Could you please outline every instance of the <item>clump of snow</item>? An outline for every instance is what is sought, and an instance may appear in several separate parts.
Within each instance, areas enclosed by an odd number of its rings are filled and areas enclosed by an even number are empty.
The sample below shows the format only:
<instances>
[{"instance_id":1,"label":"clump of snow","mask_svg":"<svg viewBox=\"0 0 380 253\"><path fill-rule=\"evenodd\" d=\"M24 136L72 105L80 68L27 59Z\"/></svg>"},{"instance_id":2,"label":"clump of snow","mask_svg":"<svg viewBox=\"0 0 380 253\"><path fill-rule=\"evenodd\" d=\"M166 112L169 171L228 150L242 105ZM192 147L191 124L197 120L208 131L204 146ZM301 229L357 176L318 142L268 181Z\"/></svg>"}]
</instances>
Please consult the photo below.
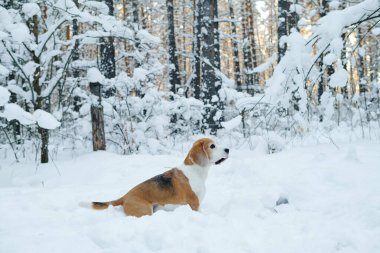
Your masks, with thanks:
<instances>
[{"instance_id":1,"label":"clump of snow","mask_svg":"<svg viewBox=\"0 0 380 253\"><path fill-rule=\"evenodd\" d=\"M19 105L13 103L11 104L5 104L4 109L3 116L9 121L16 119L17 120L22 124L25 125L33 124L36 122L34 116L31 114L23 110Z\"/></svg>"},{"instance_id":2,"label":"clump of snow","mask_svg":"<svg viewBox=\"0 0 380 253\"><path fill-rule=\"evenodd\" d=\"M327 54L325 57L324 55L323 61L325 65L332 65L337 59L336 55L332 53Z\"/></svg>"},{"instance_id":3,"label":"clump of snow","mask_svg":"<svg viewBox=\"0 0 380 253\"><path fill-rule=\"evenodd\" d=\"M12 24L12 20L13 20L7 9L6 9L1 6L0 7L0 31L3 30L7 30L7 26L8 27ZM3 34L2 36L4 36Z\"/></svg>"},{"instance_id":4,"label":"clump of snow","mask_svg":"<svg viewBox=\"0 0 380 253\"><path fill-rule=\"evenodd\" d=\"M334 88L340 86L338 87L342 87L346 86L348 78L348 73L344 68L340 68L337 70L331 75L329 85Z\"/></svg>"},{"instance_id":5,"label":"clump of snow","mask_svg":"<svg viewBox=\"0 0 380 253\"><path fill-rule=\"evenodd\" d=\"M0 75L4 76L8 76L9 72L9 70L7 68L0 64Z\"/></svg>"},{"instance_id":6,"label":"clump of snow","mask_svg":"<svg viewBox=\"0 0 380 253\"><path fill-rule=\"evenodd\" d=\"M60 126L60 122L57 121L54 117L54 116L49 113L45 111L39 109L35 111L33 115L34 116L37 123L40 127L47 129L54 129Z\"/></svg>"},{"instance_id":7,"label":"clump of snow","mask_svg":"<svg viewBox=\"0 0 380 253\"><path fill-rule=\"evenodd\" d=\"M109 9L107 5L103 2L91 1L84 1L84 5L89 8L96 10L103 14L107 15L109 13Z\"/></svg>"},{"instance_id":8,"label":"clump of snow","mask_svg":"<svg viewBox=\"0 0 380 253\"><path fill-rule=\"evenodd\" d=\"M240 115L239 115L234 118L230 120L225 122L221 122L222 127L226 129L227 130L231 130L237 127L241 124L242 120L242 116Z\"/></svg>"},{"instance_id":9,"label":"clump of snow","mask_svg":"<svg viewBox=\"0 0 380 253\"><path fill-rule=\"evenodd\" d=\"M19 23L17 24L12 24L10 27L10 32L13 39L15 41L19 43L25 42L25 41L29 40L30 36L30 33L28 28L25 24Z\"/></svg>"},{"instance_id":10,"label":"clump of snow","mask_svg":"<svg viewBox=\"0 0 380 253\"><path fill-rule=\"evenodd\" d=\"M142 43L151 44L157 44L161 43L161 42L160 38L157 37L150 34L148 31L144 30L139 30L137 33L137 38L139 38Z\"/></svg>"},{"instance_id":11,"label":"clump of snow","mask_svg":"<svg viewBox=\"0 0 380 253\"><path fill-rule=\"evenodd\" d=\"M36 15L39 17L41 16L41 11L38 5L39 4L33 3L24 3L22 7L22 11L28 20L28 18L31 18Z\"/></svg>"},{"instance_id":12,"label":"clump of snow","mask_svg":"<svg viewBox=\"0 0 380 253\"><path fill-rule=\"evenodd\" d=\"M30 61L28 62L27 63L23 65L23 72L28 76L32 76L35 72L36 68L40 65L38 64L33 61Z\"/></svg>"},{"instance_id":13,"label":"clump of snow","mask_svg":"<svg viewBox=\"0 0 380 253\"><path fill-rule=\"evenodd\" d=\"M276 153L281 151L284 149L285 145L285 141L283 137L274 132L269 132L265 137L267 144L267 150L268 154Z\"/></svg>"},{"instance_id":14,"label":"clump of snow","mask_svg":"<svg viewBox=\"0 0 380 253\"><path fill-rule=\"evenodd\" d=\"M252 97L245 97L241 98L236 101L236 108L241 112L244 110L248 110L252 109L256 106L261 102L263 102L263 100L264 96L256 96Z\"/></svg>"},{"instance_id":15,"label":"clump of snow","mask_svg":"<svg viewBox=\"0 0 380 253\"><path fill-rule=\"evenodd\" d=\"M94 83L98 82L102 84L105 82L105 78L97 68L89 68L87 72L87 78L90 83Z\"/></svg>"},{"instance_id":16,"label":"clump of snow","mask_svg":"<svg viewBox=\"0 0 380 253\"><path fill-rule=\"evenodd\" d=\"M135 82L137 82L144 81L149 73L150 72L143 68L136 68L134 69L133 78Z\"/></svg>"},{"instance_id":17,"label":"clump of snow","mask_svg":"<svg viewBox=\"0 0 380 253\"><path fill-rule=\"evenodd\" d=\"M41 127L47 129L54 129L60 126L60 124L54 117L54 116L47 112L42 110L37 110L32 114L22 109L19 105L12 103L10 104L5 104L4 107L4 111L2 115L4 117L9 121L13 120L17 120L21 123L19 124L28 125L36 123ZM1 93L2 95L1 90L0 88L0 106L1 104Z\"/></svg>"},{"instance_id":18,"label":"clump of snow","mask_svg":"<svg viewBox=\"0 0 380 253\"><path fill-rule=\"evenodd\" d=\"M353 6L348 7L342 10L331 11L325 16L320 19L316 28L315 29L315 34L323 34L325 39L330 40L341 34L343 29L347 26L352 24L360 20L363 16L368 15L377 9L378 9L380 4L378 0L366 0Z\"/></svg>"},{"instance_id":19,"label":"clump of snow","mask_svg":"<svg viewBox=\"0 0 380 253\"><path fill-rule=\"evenodd\" d=\"M330 10L335 10L339 9L340 4L341 4L339 0L334 0L330 2L329 5Z\"/></svg>"},{"instance_id":20,"label":"clump of snow","mask_svg":"<svg viewBox=\"0 0 380 253\"><path fill-rule=\"evenodd\" d=\"M380 28L375 28L373 29L372 30L372 34L374 34L376 36L380 34Z\"/></svg>"},{"instance_id":21,"label":"clump of snow","mask_svg":"<svg viewBox=\"0 0 380 253\"><path fill-rule=\"evenodd\" d=\"M277 60L277 54L275 53L267 60L268 61L258 66L253 69L253 72L258 73L264 72L266 70Z\"/></svg>"},{"instance_id":22,"label":"clump of snow","mask_svg":"<svg viewBox=\"0 0 380 253\"><path fill-rule=\"evenodd\" d=\"M8 89L5 88L0 86L0 106L4 106L9 100L10 94L8 90Z\"/></svg>"},{"instance_id":23,"label":"clump of snow","mask_svg":"<svg viewBox=\"0 0 380 253\"><path fill-rule=\"evenodd\" d=\"M294 12L298 14L299 15L301 15L303 11L303 7L301 5L297 4L293 3L295 4L291 4L289 8L289 9L290 12Z\"/></svg>"}]
</instances>

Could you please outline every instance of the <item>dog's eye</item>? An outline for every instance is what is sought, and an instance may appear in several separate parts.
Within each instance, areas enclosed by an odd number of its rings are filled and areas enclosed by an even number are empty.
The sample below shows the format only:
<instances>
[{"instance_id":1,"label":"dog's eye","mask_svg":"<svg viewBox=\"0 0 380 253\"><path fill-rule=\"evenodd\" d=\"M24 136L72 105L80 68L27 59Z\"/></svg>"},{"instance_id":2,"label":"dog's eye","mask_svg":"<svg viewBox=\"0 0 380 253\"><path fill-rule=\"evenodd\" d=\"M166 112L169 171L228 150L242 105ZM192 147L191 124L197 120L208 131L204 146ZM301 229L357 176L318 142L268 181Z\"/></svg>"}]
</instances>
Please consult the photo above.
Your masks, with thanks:
<instances>
[{"instance_id":1,"label":"dog's eye","mask_svg":"<svg viewBox=\"0 0 380 253\"><path fill-rule=\"evenodd\" d=\"M210 146L211 149L214 149L215 147L214 143L213 145L212 143Z\"/></svg>"}]
</instances>

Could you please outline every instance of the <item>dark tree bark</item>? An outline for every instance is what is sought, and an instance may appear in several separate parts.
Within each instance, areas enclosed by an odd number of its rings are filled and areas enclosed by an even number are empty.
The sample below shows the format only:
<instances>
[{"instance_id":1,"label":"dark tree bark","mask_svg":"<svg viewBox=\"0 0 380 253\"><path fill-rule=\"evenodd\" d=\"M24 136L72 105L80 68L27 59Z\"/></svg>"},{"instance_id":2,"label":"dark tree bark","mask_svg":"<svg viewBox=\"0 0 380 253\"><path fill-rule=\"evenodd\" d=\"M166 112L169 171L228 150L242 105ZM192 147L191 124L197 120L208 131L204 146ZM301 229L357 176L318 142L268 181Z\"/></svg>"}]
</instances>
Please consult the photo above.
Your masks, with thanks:
<instances>
[{"instance_id":1,"label":"dark tree bark","mask_svg":"<svg viewBox=\"0 0 380 253\"><path fill-rule=\"evenodd\" d=\"M96 104L92 104L91 107L91 111L92 131L93 149L94 151L101 150L105 150L106 148L105 134L104 127L104 120L103 107L101 103L101 84L97 82L95 83L90 83L90 92L94 95L98 97L98 103Z\"/></svg>"},{"instance_id":2,"label":"dark tree bark","mask_svg":"<svg viewBox=\"0 0 380 253\"><path fill-rule=\"evenodd\" d=\"M358 50L358 64L357 69L358 67L359 88L359 92L362 93L364 93L368 91L367 86L367 82L365 74L365 61L363 56L360 52L360 50ZM364 44L362 39L363 37L363 30L360 26L358 29L357 40L359 41L359 45L361 49Z\"/></svg>"},{"instance_id":3,"label":"dark tree bark","mask_svg":"<svg viewBox=\"0 0 380 253\"><path fill-rule=\"evenodd\" d=\"M251 2L251 0L246 0L245 3L245 13L247 20L247 30L249 45L250 54L252 58L251 60L252 64L252 71L250 71L249 75L251 75L250 79L252 80L252 83L248 84L247 88L247 92L252 95L258 90L259 80L259 78L258 73L253 73L253 69L258 66L257 62L256 45L254 27L254 21L253 10Z\"/></svg>"},{"instance_id":4,"label":"dark tree bark","mask_svg":"<svg viewBox=\"0 0 380 253\"><path fill-rule=\"evenodd\" d=\"M115 49L114 44L114 38L112 37L105 37L101 39L100 40L100 70L103 75L108 79L113 78L116 76ZM113 0L105 0L105 4L108 6L109 10L109 15L114 15L114 13ZM115 88L110 88L105 92L105 96L108 97L112 96L115 92Z\"/></svg>"},{"instance_id":5,"label":"dark tree bark","mask_svg":"<svg viewBox=\"0 0 380 253\"><path fill-rule=\"evenodd\" d=\"M318 86L318 101L320 104L321 97L324 91L325 80L324 69L323 56L322 56L319 62L319 67L321 74L320 80ZM324 17L327 13L328 8L327 4L327 0L322 0L320 8L320 18Z\"/></svg>"},{"instance_id":6,"label":"dark tree bark","mask_svg":"<svg viewBox=\"0 0 380 253\"><path fill-rule=\"evenodd\" d=\"M75 42L72 54L72 62L79 60L79 40L75 40ZM74 111L79 112L81 105L81 99L79 96L75 95L73 99ZM72 33L73 37L79 35L79 26L78 21L77 19L73 19L72 29ZM79 69L75 68L73 68L73 72L72 73L74 78L79 78L79 73L80 75ZM78 0L75 0L73 1L78 8L79 6ZM76 85L78 86L79 84L79 80L78 80Z\"/></svg>"},{"instance_id":7,"label":"dark tree bark","mask_svg":"<svg viewBox=\"0 0 380 253\"><path fill-rule=\"evenodd\" d=\"M177 90L181 83L179 71L179 67L178 60L176 45L175 36L174 19L173 6L173 0L167 0L166 3L167 7L168 29L169 57L169 73L170 91L176 94Z\"/></svg>"},{"instance_id":8,"label":"dark tree bark","mask_svg":"<svg viewBox=\"0 0 380 253\"><path fill-rule=\"evenodd\" d=\"M45 106L45 99L41 96L42 88L40 82L41 74L40 59L33 50L31 53L33 62L39 66L35 70L32 83L33 89L36 95L36 100L34 106L34 110L42 109L46 109ZM49 159L48 151L49 152L48 146L49 142L49 130L38 126L38 131L40 135L41 141L41 163L48 163ZM39 41L39 19L36 14L29 23L29 27L31 30L35 40L37 45Z\"/></svg>"},{"instance_id":9,"label":"dark tree bark","mask_svg":"<svg viewBox=\"0 0 380 253\"><path fill-rule=\"evenodd\" d=\"M278 37L278 63L285 54L287 48L286 44L281 45L281 37L286 36L290 34L292 28L297 28L298 16L296 12L291 12L290 10L290 6L297 3L297 0L279 0L278 3L278 27L277 31Z\"/></svg>"},{"instance_id":10,"label":"dark tree bark","mask_svg":"<svg viewBox=\"0 0 380 253\"><path fill-rule=\"evenodd\" d=\"M202 99L205 105L205 110L203 122L203 130L209 129L211 134L215 135L220 126L220 119L216 118L218 110L221 109L221 104L218 91L220 90L221 84L217 77L215 69L218 64L217 61L219 58L219 52L216 45L218 44L214 21L217 16L216 12L217 4L217 0L204 0L201 7L202 21L202 40L203 44L202 51L202 66L203 94Z\"/></svg>"},{"instance_id":11,"label":"dark tree bark","mask_svg":"<svg viewBox=\"0 0 380 253\"><path fill-rule=\"evenodd\" d=\"M21 144L21 137L20 139L21 129L20 122L17 120L11 120L9 123L11 127L13 134L14 139L16 143L17 144ZM17 103L17 94L13 92L10 92L10 102L13 103ZM15 82L15 71L11 71L8 77L8 82L10 81Z\"/></svg>"},{"instance_id":12,"label":"dark tree bark","mask_svg":"<svg viewBox=\"0 0 380 253\"><path fill-rule=\"evenodd\" d=\"M252 51L248 33L248 21L246 13L245 5L243 5L242 10L243 15L242 20L243 46L242 44L243 50L244 76L244 80L245 86L241 88L243 89L241 90L248 91L248 87L252 86L254 82L253 73L253 72Z\"/></svg>"},{"instance_id":13,"label":"dark tree bark","mask_svg":"<svg viewBox=\"0 0 380 253\"><path fill-rule=\"evenodd\" d=\"M193 54L192 64L192 68L191 85L192 89L193 97L197 99L200 99L202 85L201 84L201 58L200 60L201 52L201 28L202 16L200 11L201 7L201 0L195 0L193 1L194 13L194 23L192 48Z\"/></svg>"},{"instance_id":14,"label":"dark tree bark","mask_svg":"<svg viewBox=\"0 0 380 253\"><path fill-rule=\"evenodd\" d=\"M240 68L239 53L239 49L237 39L237 31L236 24L234 20L235 19L233 6L232 5L231 0L229 0L228 3L229 3L229 7L230 17L232 21L231 23L232 29L232 35L233 49L234 61L233 59L234 64L235 80L237 88L238 91L242 91L242 87Z\"/></svg>"}]
</instances>

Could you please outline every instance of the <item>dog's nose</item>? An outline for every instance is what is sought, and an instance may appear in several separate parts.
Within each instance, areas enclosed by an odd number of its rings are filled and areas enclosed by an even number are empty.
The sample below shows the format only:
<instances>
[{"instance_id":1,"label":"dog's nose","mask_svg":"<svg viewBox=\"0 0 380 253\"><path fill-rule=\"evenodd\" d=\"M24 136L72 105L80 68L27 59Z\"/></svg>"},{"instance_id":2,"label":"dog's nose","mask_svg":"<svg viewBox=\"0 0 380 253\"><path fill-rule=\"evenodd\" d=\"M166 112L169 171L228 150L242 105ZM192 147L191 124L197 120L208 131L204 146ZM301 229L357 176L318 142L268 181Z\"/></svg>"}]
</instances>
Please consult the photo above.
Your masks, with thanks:
<instances>
[{"instance_id":1,"label":"dog's nose","mask_svg":"<svg viewBox=\"0 0 380 253\"><path fill-rule=\"evenodd\" d=\"M229 149L224 149L224 150L228 155L229 153Z\"/></svg>"}]
</instances>

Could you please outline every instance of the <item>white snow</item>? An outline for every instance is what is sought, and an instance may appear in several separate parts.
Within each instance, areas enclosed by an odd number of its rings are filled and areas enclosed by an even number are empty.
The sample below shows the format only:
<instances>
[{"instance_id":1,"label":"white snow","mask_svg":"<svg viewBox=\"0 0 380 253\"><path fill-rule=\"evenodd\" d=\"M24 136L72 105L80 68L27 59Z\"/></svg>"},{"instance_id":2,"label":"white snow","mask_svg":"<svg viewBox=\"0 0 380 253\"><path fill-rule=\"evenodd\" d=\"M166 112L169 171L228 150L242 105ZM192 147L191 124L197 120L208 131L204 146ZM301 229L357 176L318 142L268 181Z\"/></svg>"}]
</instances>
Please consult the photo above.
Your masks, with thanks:
<instances>
[{"instance_id":1,"label":"white snow","mask_svg":"<svg viewBox=\"0 0 380 253\"><path fill-rule=\"evenodd\" d=\"M60 126L60 122L57 121L54 117L54 116L49 113L45 111L37 109L33 114L38 125L43 128L48 129L54 129Z\"/></svg>"},{"instance_id":2,"label":"white snow","mask_svg":"<svg viewBox=\"0 0 380 253\"><path fill-rule=\"evenodd\" d=\"M14 24L10 25L8 29L12 36L13 40L19 43L21 43L27 41L30 37L30 33L28 28L25 24L19 23L18 24Z\"/></svg>"},{"instance_id":3,"label":"white snow","mask_svg":"<svg viewBox=\"0 0 380 253\"><path fill-rule=\"evenodd\" d=\"M30 18L31 18L35 15L37 15L39 18L41 15L41 11L38 5L39 4L33 3L24 3L22 7L22 11L25 15L27 19Z\"/></svg>"},{"instance_id":4,"label":"white snow","mask_svg":"<svg viewBox=\"0 0 380 253\"><path fill-rule=\"evenodd\" d=\"M3 76L8 76L9 72L9 70L1 64L0 65L0 75Z\"/></svg>"},{"instance_id":5,"label":"white snow","mask_svg":"<svg viewBox=\"0 0 380 253\"><path fill-rule=\"evenodd\" d=\"M323 61L325 65L332 65L337 59L336 55L332 53L331 53L327 54L327 55L323 57Z\"/></svg>"},{"instance_id":6,"label":"white snow","mask_svg":"<svg viewBox=\"0 0 380 253\"><path fill-rule=\"evenodd\" d=\"M243 116L239 115L234 118L230 120L225 122L221 122L222 127L226 129L227 130L231 130L239 126L242 121L242 117Z\"/></svg>"},{"instance_id":7,"label":"white snow","mask_svg":"<svg viewBox=\"0 0 380 253\"><path fill-rule=\"evenodd\" d=\"M340 35L344 27L352 24L358 21L365 16L370 14L380 7L380 2L377 0L365 0L353 6L348 7L342 10L338 10L330 11L327 15L323 17L318 21L318 25L315 30L316 34L324 34L327 39L332 39Z\"/></svg>"},{"instance_id":8,"label":"white snow","mask_svg":"<svg viewBox=\"0 0 380 253\"><path fill-rule=\"evenodd\" d=\"M147 76L149 73L150 72L143 68L135 68L134 70L133 77L134 81L138 83L139 82L145 80Z\"/></svg>"},{"instance_id":9,"label":"white snow","mask_svg":"<svg viewBox=\"0 0 380 253\"><path fill-rule=\"evenodd\" d=\"M157 44L161 43L161 42L160 38L154 36L149 33L148 31L144 30L139 30L137 33L137 37L142 43L151 44Z\"/></svg>"},{"instance_id":10,"label":"white snow","mask_svg":"<svg viewBox=\"0 0 380 253\"><path fill-rule=\"evenodd\" d=\"M274 54L267 60L268 61L258 66L253 69L253 72L258 73L264 72L266 70L276 61L278 56L277 55L276 53Z\"/></svg>"},{"instance_id":11,"label":"white snow","mask_svg":"<svg viewBox=\"0 0 380 253\"><path fill-rule=\"evenodd\" d=\"M89 68L87 72L87 78L90 83L94 83L98 82L102 84L104 83L105 79L105 78L97 68Z\"/></svg>"},{"instance_id":12,"label":"white snow","mask_svg":"<svg viewBox=\"0 0 380 253\"><path fill-rule=\"evenodd\" d=\"M347 85L348 75L347 71L343 68L341 68L339 69L333 73L330 77L329 85L332 87L336 87L338 86L343 87Z\"/></svg>"},{"instance_id":13,"label":"white snow","mask_svg":"<svg viewBox=\"0 0 380 253\"><path fill-rule=\"evenodd\" d=\"M0 106L4 106L9 100L10 94L8 90L8 89L5 88L0 86Z\"/></svg>"},{"instance_id":14,"label":"white snow","mask_svg":"<svg viewBox=\"0 0 380 253\"><path fill-rule=\"evenodd\" d=\"M330 2L329 5L329 6L331 10L335 10L339 9L340 3L341 5L340 1L334 0Z\"/></svg>"},{"instance_id":15,"label":"white snow","mask_svg":"<svg viewBox=\"0 0 380 253\"><path fill-rule=\"evenodd\" d=\"M35 119L32 114L29 113L23 110L19 105L12 103L10 104L5 104L4 108L3 117L7 118L8 121L15 119L19 121L21 124L26 125L33 124L35 123Z\"/></svg>"},{"instance_id":16,"label":"white snow","mask_svg":"<svg viewBox=\"0 0 380 253\"><path fill-rule=\"evenodd\" d=\"M376 36L380 34L380 28L375 28L371 30L374 35Z\"/></svg>"},{"instance_id":17,"label":"white snow","mask_svg":"<svg viewBox=\"0 0 380 253\"><path fill-rule=\"evenodd\" d=\"M5 117L8 121L14 120L14 119L18 120L21 124L26 125L37 123L40 127L47 129L54 129L60 126L60 124L54 117L54 116L47 112L42 110L37 110L32 114L28 112L27 112L18 105L13 103L9 104L5 104L4 107L4 111L1 117ZM5 102L1 100L2 96L1 95L1 90L0 88L0 105L2 105L1 102Z\"/></svg>"},{"instance_id":18,"label":"white snow","mask_svg":"<svg viewBox=\"0 0 380 253\"><path fill-rule=\"evenodd\" d=\"M101 13L107 15L109 11L109 10L108 6L104 3L103 2L91 1L84 1L84 5L87 7L97 10Z\"/></svg>"},{"instance_id":19,"label":"white snow","mask_svg":"<svg viewBox=\"0 0 380 253\"><path fill-rule=\"evenodd\" d=\"M380 175L380 142L337 143L338 148L331 144L323 144L290 148L279 153L266 155L258 145L255 150L231 150L229 159L222 164L211 168L206 185L207 190L200 212L194 212L186 205L171 212L159 211L152 216L139 218L125 217L120 207L99 211L79 207L78 203L82 201L105 201L119 197L135 185L181 162L189 145L184 145L184 152L171 155L159 156L142 155L122 156L106 152L89 153L78 157L56 160L54 164L38 165L31 163L15 163L9 160L2 160L0 174L0 215L1 219L0 234L0 252L22 253L27 252L150 252L220 252L246 252L317 253L326 252L375 253L380 252ZM280 198L287 199L290 203L275 206Z\"/></svg>"}]
</instances>

